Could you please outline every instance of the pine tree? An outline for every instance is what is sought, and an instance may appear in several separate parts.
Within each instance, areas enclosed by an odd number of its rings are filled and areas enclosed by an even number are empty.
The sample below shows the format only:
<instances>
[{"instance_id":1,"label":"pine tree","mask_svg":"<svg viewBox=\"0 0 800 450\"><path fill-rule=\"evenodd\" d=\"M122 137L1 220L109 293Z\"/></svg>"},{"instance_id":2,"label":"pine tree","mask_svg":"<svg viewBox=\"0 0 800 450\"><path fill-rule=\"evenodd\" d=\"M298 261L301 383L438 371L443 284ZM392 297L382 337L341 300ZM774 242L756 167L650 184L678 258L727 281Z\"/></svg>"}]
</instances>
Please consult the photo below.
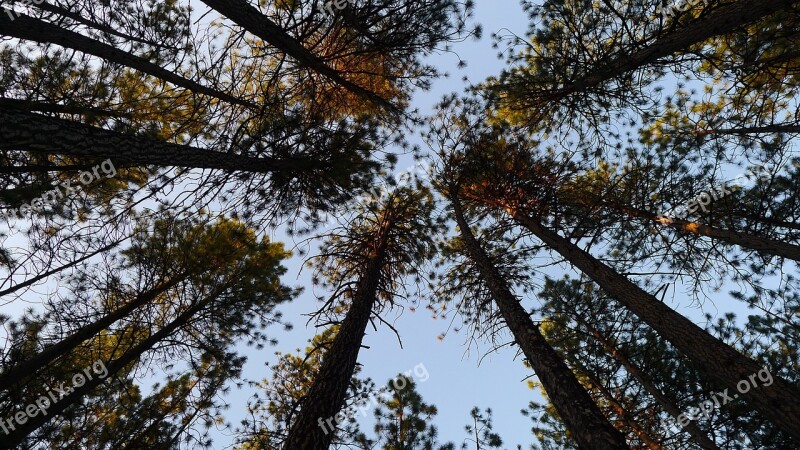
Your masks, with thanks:
<instances>
[{"instance_id":1,"label":"pine tree","mask_svg":"<svg viewBox=\"0 0 800 450\"><path fill-rule=\"evenodd\" d=\"M384 199L369 200L362 210L342 233L332 234L322 248L317 269L319 275L327 278L334 294L326 303L326 307L345 308L346 314L311 386L300 406L298 416L289 430L283 449L302 448L324 450L330 446L333 435L322 427L326 420L336 417L342 407L350 380L354 373L362 340L373 315L393 305L395 295L402 286L404 277L414 274L432 249L431 233L439 227L431 216L433 205L431 195L425 191L403 188L389 193Z\"/></svg>"}]
</instances>

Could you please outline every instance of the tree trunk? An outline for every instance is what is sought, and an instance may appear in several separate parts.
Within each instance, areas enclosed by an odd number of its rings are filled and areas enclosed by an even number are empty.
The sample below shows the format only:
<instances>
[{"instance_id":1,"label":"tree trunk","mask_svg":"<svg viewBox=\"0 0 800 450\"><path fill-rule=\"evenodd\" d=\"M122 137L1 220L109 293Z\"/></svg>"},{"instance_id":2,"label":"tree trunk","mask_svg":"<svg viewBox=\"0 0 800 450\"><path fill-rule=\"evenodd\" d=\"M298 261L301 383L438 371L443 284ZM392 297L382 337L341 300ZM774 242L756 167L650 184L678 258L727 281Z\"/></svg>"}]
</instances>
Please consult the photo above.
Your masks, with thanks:
<instances>
[{"instance_id":1,"label":"tree trunk","mask_svg":"<svg viewBox=\"0 0 800 450\"><path fill-rule=\"evenodd\" d=\"M281 160L269 157L253 157L216 151L184 145L169 143L150 138L125 134L66 120L0 107L0 150L15 150L101 160L110 159L123 165L155 165L165 167L175 166L187 168L208 169L262 173L288 171L308 172L325 168L326 163L316 160L294 159Z\"/></svg>"},{"instance_id":2,"label":"tree trunk","mask_svg":"<svg viewBox=\"0 0 800 450\"><path fill-rule=\"evenodd\" d=\"M389 111L397 111L396 107L389 102L370 91L344 78L341 73L333 69L320 58L311 52L279 26L264 15L260 11L244 0L202 0L206 5L222 14L245 30L290 56L302 65L330 79L348 90L385 108Z\"/></svg>"},{"instance_id":3,"label":"tree trunk","mask_svg":"<svg viewBox=\"0 0 800 450\"><path fill-rule=\"evenodd\" d=\"M84 105L74 104L46 103L46 102L25 100L9 98L0 98L0 108L6 108L32 112L42 112L63 114L93 116L127 118L132 118L133 114L123 111L117 111L98 108Z\"/></svg>"},{"instance_id":4,"label":"tree trunk","mask_svg":"<svg viewBox=\"0 0 800 450\"><path fill-rule=\"evenodd\" d=\"M49 363L69 353L83 342L105 329L117 321L126 317L135 310L154 300L160 295L187 278L185 273L148 291L138 295L134 300L127 303L123 306L99 319L82 327L67 337L56 343L48 346L38 353L3 372L0 376L0 391L8 390L20 383L26 382L27 379Z\"/></svg>"},{"instance_id":5,"label":"tree trunk","mask_svg":"<svg viewBox=\"0 0 800 450\"><path fill-rule=\"evenodd\" d=\"M10 432L0 443L0 449L10 449L15 448L23 441L25 437L74 404L121 370L141 357L144 353L182 327L188 324L194 316L208 306L224 291L225 287L217 288L212 294L198 302L179 315L170 323L126 352L119 358L104 365L108 372L107 376L101 379L95 374L80 387L72 386L72 379L61 386L66 391L72 389L69 393L47 407L46 414L40 413L30 418L23 424L15 423L14 430L6 423Z\"/></svg>"},{"instance_id":6,"label":"tree trunk","mask_svg":"<svg viewBox=\"0 0 800 450\"><path fill-rule=\"evenodd\" d=\"M646 447L651 450L661 450L661 445L648 435L648 434L637 422L631 415L622 403L616 399L610 390L605 387L595 375L590 371L582 368L581 372L591 386L593 386L608 403L620 418L639 438Z\"/></svg>"},{"instance_id":7,"label":"tree trunk","mask_svg":"<svg viewBox=\"0 0 800 450\"><path fill-rule=\"evenodd\" d=\"M466 220L457 197L451 196L451 202L460 231L471 258L479 269L491 291L497 305L508 327L543 386L554 406L580 448L597 450L602 449L629 449L623 435L611 425L559 355L547 342L522 306L472 233Z\"/></svg>"},{"instance_id":8,"label":"tree trunk","mask_svg":"<svg viewBox=\"0 0 800 450\"><path fill-rule=\"evenodd\" d=\"M720 241L748 249L771 254L800 262L800 246L776 240L735 231L727 230L705 225L699 223L681 219L665 217L658 214L636 208L604 202L602 204L626 214L631 217L642 218L671 228L682 234L689 234L708 237Z\"/></svg>"},{"instance_id":9,"label":"tree trunk","mask_svg":"<svg viewBox=\"0 0 800 450\"><path fill-rule=\"evenodd\" d=\"M24 14L19 14L13 19L6 14L0 14L0 33L10 37L42 43L51 43L87 54L96 56L110 62L116 63L155 77L191 91L210 96L233 104L237 104L253 108L259 108L254 104L212 88L207 87L178 75L143 58L118 49L112 46Z\"/></svg>"},{"instance_id":10,"label":"tree trunk","mask_svg":"<svg viewBox=\"0 0 800 450\"><path fill-rule=\"evenodd\" d=\"M58 267L44 272L0 291L0 297L17 291L18 290L34 284L39 281L46 279L52 275L75 266L99 254L107 252L121 243L129 238L125 237L102 247L75 260L69 262Z\"/></svg>"},{"instance_id":11,"label":"tree trunk","mask_svg":"<svg viewBox=\"0 0 800 450\"><path fill-rule=\"evenodd\" d=\"M283 446L283 450L329 450L335 431L335 416L342 408L350 382L354 373L360 348L376 301L381 278L381 271L385 263L388 241L387 233L393 225L391 221L378 233L375 254L368 259L363 276L359 281L350 307L329 350L325 353L318 373L308 392L301 402L299 414L289 430L287 438Z\"/></svg>"},{"instance_id":12,"label":"tree trunk","mask_svg":"<svg viewBox=\"0 0 800 450\"><path fill-rule=\"evenodd\" d=\"M744 135L768 133L800 133L800 125L794 124L773 124L770 125L735 128L709 129L698 129L686 132L677 131L682 134L689 134L702 136L711 135Z\"/></svg>"},{"instance_id":13,"label":"tree trunk","mask_svg":"<svg viewBox=\"0 0 800 450\"><path fill-rule=\"evenodd\" d=\"M659 389L655 385L641 369L636 365L619 349L615 346L598 330L585 321L578 319L581 324L597 339L609 354L623 366L626 370L656 401L659 405L677 421L682 412L675 401L669 397ZM719 450L719 448L699 427L695 422L691 421L684 428L694 440L697 445L706 450Z\"/></svg>"},{"instance_id":14,"label":"tree trunk","mask_svg":"<svg viewBox=\"0 0 800 450\"><path fill-rule=\"evenodd\" d=\"M592 72L558 90L550 100L558 100L569 94L582 91L642 67L661 58L686 50L693 45L703 42L713 37L728 33L742 26L756 22L765 17L790 7L799 2L790 0L740 0L723 6L706 17L689 22L688 25L678 28L658 38L646 47L631 54L619 56L605 64L598 63L599 67Z\"/></svg>"},{"instance_id":15,"label":"tree trunk","mask_svg":"<svg viewBox=\"0 0 800 450\"><path fill-rule=\"evenodd\" d=\"M738 394L737 382L750 383L748 377L756 375L762 368L755 361L740 353L667 306L632 282L568 240L542 226L539 222L512 208L506 208L510 215L547 245L588 276L609 294L630 310L684 354L709 378L716 381L730 390L734 399L740 397L752 407L760 412L789 434L800 439L800 394L795 386L776 376L770 386L760 385Z\"/></svg>"},{"instance_id":16,"label":"tree trunk","mask_svg":"<svg viewBox=\"0 0 800 450\"><path fill-rule=\"evenodd\" d=\"M38 9L66 17L76 22L111 35L113 35L129 41L137 42L157 48L166 48L163 44L139 37L124 33L109 26L83 17L78 13L72 11L61 7L57 5L43 1L39 3L34 2L30 5ZM12 0L12 3L23 3L19 0Z\"/></svg>"}]
</instances>

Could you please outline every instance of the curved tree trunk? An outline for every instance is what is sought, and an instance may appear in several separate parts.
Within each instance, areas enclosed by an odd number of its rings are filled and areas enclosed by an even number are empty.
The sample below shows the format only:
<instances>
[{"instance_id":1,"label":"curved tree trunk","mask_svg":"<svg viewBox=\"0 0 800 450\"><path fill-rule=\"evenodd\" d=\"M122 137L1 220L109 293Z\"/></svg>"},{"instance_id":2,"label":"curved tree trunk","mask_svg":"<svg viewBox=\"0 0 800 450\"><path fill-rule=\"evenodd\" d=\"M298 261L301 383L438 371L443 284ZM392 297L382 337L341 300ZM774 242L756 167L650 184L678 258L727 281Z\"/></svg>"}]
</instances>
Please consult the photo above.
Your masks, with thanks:
<instances>
[{"instance_id":1,"label":"curved tree trunk","mask_svg":"<svg viewBox=\"0 0 800 450\"><path fill-rule=\"evenodd\" d=\"M605 449L629 449L623 435L611 425L559 355L547 342L520 303L510 290L507 284L469 228L457 197L453 196L450 199L461 234L470 255L490 288L496 303L508 327L543 386L554 406L580 448L596 450Z\"/></svg>"},{"instance_id":2,"label":"curved tree trunk","mask_svg":"<svg viewBox=\"0 0 800 450\"><path fill-rule=\"evenodd\" d=\"M509 214L550 248L558 253L593 280L610 295L624 305L685 355L709 378L728 388L734 398L739 397L789 434L800 439L800 393L795 386L776 376L770 386L759 385L751 388L746 392L737 394L737 383L742 382L750 383L748 377L754 376L763 369L759 364L727 345L663 303L647 292L570 241L544 227L526 214L513 208L506 208Z\"/></svg>"},{"instance_id":3,"label":"curved tree trunk","mask_svg":"<svg viewBox=\"0 0 800 450\"><path fill-rule=\"evenodd\" d=\"M385 263L388 240L388 232L393 225L390 220L376 238L375 254L370 257L362 277L359 281L350 307L331 346L323 357L319 372L308 392L301 402L298 416L288 432L287 438L283 446L283 450L329 450L335 431L335 416L342 408L350 382L354 373L360 348L377 298L381 277L381 271Z\"/></svg>"},{"instance_id":4,"label":"curved tree trunk","mask_svg":"<svg viewBox=\"0 0 800 450\"><path fill-rule=\"evenodd\" d=\"M257 105L209 87L204 86L194 81L187 79L136 55L118 49L112 46L24 14L16 14L15 20L4 14L0 14L0 34L20 39L42 43L51 43L87 54L96 56L110 62L116 63L155 77L191 91L210 96L233 104L237 104L257 109Z\"/></svg>"},{"instance_id":5,"label":"curved tree trunk","mask_svg":"<svg viewBox=\"0 0 800 450\"><path fill-rule=\"evenodd\" d=\"M126 317L135 310L153 301L160 295L184 280L188 275L183 274L148 291L137 295L135 299L97 320L82 327L67 337L56 343L48 346L38 353L23 361L0 374L0 391L8 390L18 384L26 382L27 378L31 376L54 360L67 354L84 342L91 338L117 321Z\"/></svg>"}]
</instances>

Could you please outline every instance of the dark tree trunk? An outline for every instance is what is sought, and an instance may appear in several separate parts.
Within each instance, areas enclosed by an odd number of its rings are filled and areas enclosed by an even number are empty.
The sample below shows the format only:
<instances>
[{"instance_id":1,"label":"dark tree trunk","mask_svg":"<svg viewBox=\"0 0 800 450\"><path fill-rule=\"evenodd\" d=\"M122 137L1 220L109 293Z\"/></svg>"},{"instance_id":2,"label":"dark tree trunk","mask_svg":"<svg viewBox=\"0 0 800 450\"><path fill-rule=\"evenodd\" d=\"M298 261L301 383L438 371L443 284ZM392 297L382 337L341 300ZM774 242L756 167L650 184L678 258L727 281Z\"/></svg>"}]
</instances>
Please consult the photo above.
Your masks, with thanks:
<instances>
[{"instance_id":1,"label":"dark tree trunk","mask_svg":"<svg viewBox=\"0 0 800 450\"><path fill-rule=\"evenodd\" d=\"M3 372L0 376L0 391L9 390L19 383L23 383L31 376L51 362L69 353L83 342L105 329L117 321L126 317L135 310L153 301L160 295L176 285L186 278L186 274L164 283L153 289L138 295L135 299L114 311L95 321L82 327L67 337L56 343L48 346L38 353Z\"/></svg>"},{"instance_id":2,"label":"dark tree trunk","mask_svg":"<svg viewBox=\"0 0 800 450\"><path fill-rule=\"evenodd\" d=\"M7 14L0 14L0 34L20 39L43 43L50 43L99 57L107 61L126 66L146 74L150 75L191 91L211 96L230 103L256 108L256 105L212 88L207 87L178 75L147 60L104 43L84 36L44 21L22 14L17 14L15 19L10 18Z\"/></svg>"},{"instance_id":3,"label":"dark tree trunk","mask_svg":"<svg viewBox=\"0 0 800 450\"><path fill-rule=\"evenodd\" d=\"M624 367L629 374L654 398L659 405L677 421L682 412L675 401L671 399L657 387L641 369L634 363L619 349L615 346L598 330L585 321L578 319L583 326L599 341L607 352ZM697 445L706 450L719 450L719 448L692 420L684 428L694 440Z\"/></svg>"},{"instance_id":4,"label":"dark tree trunk","mask_svg":"<svg viewBox=\"0 0 800 450\"><path fill-rule=\"evenodd\" d=\"M470 256L480 271L491 291L499 310L515 339L541 382L551 401L575 440L582 449L629 449L623 435L611 425L559 355L547 342L536 325L510 290L507 284L471 231L465 218L458 198L453 196L451 202L460 232Z\"/></svg>"},{"instance_id":5,"label":"dark tree trunk","mask_svg":"<svg viewBox=\"0 0 800 450\"><path fill-rule=\"evenodd\" d=\"M15 448L23 441L25 437L80 400L128 365L134 362L146 352L180 328L186 326L192 319L197 314L212 303L225 289L219 288L214 293L199 301L179 315L171 322L160 330L134 346L117 359L105 364L108 373L106 377L102 379L95 374L91 380L87 380L82 386L71 388L72 381L63 384L65 389L72 389L70 393L59 399L47 408L46 414L40 413L33 417L29 417L25 424L16 424L14 429L0 442L0 449L10 449Z\"/></svg>"},{"instance_id":6,"label":"dark tree trunk","mask_svg":"<svg viewBox=\"0 0 800 450\"><path fill-rule=\"evenodd\" d=\"M396 107L374 93L344 78L341 73L333 69L320 58L311 52L279 26L246 1L242 0L201 0L207 5L240 26L245 30L263 40L294 59L303 66L316 72L330 79L348 90L385 108L390 111L397 111Z\"/></svg>"},{"instance_id":7,"label":"dark tree trunk","mask_svg":"<svg viewBox=\"0 0 800 450\"><path fill-rule=\"evenodd\" d=\"M659 37L642 49L631 54L619 56L606 63L601 63L590 73L554 92L547 100L559 100L567 95L588 89L654 62L661 58L689 49L693 45L703 42L713 37L729 33L742 26L753 23L798 3L791 0L740 0L721 7L706 17L694 20Z\"/></svg>"},{"instance_id":8,"label":"dark tree trunk","mask_svg":"<svg viewBox=\"0 0 800 450\"><path fill-rule=\"evenodd\" d=\"M335 431L328 425L333 424L335 429L336 421L330 421L342 408L350 382L354 373L360 348L377 298L381 277L381 272L386 260L388 232L393 225L390 221L376 236L377 245L375 251L366 264L365 271L356 288L350 308L341 324L332 344L323 357L319 372L308 392L301 402L297 418L291 426L286 440L283 446L283 450L329 450Z\"/></svg>"},{"instance_id":9,"label":"dark tree trunk","mask_svg":"<svg viewBox=\"0 0 800 450\"><path fill-rule=\"evenodd\" d=\"M757 374L762 368L756 362L714 337L685 317L670 308L632 282L568 240L544 227L536 220L512 208L507 208L508 213L550 248L558 253L593 280L610 295L630 310L689 358L704 375L731 390L731 396L736 395L788 433L800 440L800 393L795 386L776 376L770 386L759 385L754 388L747 378ZM737 393L737 383L743 380L752 387L745 393Z\"/></svg>"},{"instance_id":10,"label":"dark tree trunk","mask_svg":"<svg viewBox=\"0 0 800 450\"><path fill-rule=\"evenodd\" d=\"M673 229L682 234L688 234L702 236L744 248L782 257L800 262L800 246L787 243L777 240L735 231L727 230L705 225L687 220L674 218L664 217L658 214L636 208L629 207L607 203L602 203L610 208L620 211L631 217L641 218Z\"/></svg>"},{"instance_id":11,"label":"dark tree trunk","mask_svg":"<svg viewBox=\"0 0 800 450\"><path fill-rule=\"evenodd\" d=\"M165 167L177 166L186 168L207 169L262 173L281 172L307 172L325 168L325 163L317 160L295 159L281 160L269 157L252 157L215 151L184 145L168 143L154 139L115 132L71 121L0 107L0 149L25 151L101 160L109 158L122 165L155 165Z\"/></svg>"}]
</instances>

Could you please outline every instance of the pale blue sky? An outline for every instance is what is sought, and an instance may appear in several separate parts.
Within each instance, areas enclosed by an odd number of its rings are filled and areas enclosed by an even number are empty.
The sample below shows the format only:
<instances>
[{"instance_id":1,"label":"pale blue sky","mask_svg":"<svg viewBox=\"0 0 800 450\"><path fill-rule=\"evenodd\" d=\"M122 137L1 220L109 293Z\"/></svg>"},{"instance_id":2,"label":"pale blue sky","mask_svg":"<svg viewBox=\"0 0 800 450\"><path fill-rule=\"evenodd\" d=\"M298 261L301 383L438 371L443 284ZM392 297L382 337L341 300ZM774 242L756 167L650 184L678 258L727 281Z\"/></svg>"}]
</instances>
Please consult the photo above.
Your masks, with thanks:
<instances>
[{"instance_id":1,"label":"pale blue sky","mask_svg":"<svg viewBox=\"0 0 800 450\"><path fill-rule=\"evenodd\" d=\"M507 347L479 361L490 346L486 343L479 349L471 348L468 354L464 334L449 333L442 342L436 338L448 328L449 321L433 320L429 311L421 307L415 312L406 311L399 317L393 313L386 316L399 331L403 342L402 350L393 332L384 325L376 332L370 328L364 342L369 348L362 349L358 360L364 367L361 375L371 378L380 386L397 373L407 371L422 363L430 374L428 381L417 384L425 402L435 404L440 411L435 421L442 439L454 441L459 447L465 435L463 428L469 421L469 411L474 406L493 408L495 428L507 443L505 448L514 449L518 443L527 449L534 438L530 431L532 421L518 413L533 398L542 400L538 393L528 389L525 378L532 372L524 368L520 358L514 359L516 350ZM505 28L523 36L529 22L517 0L477 0L474 19L483 26L483 38L478 41L472 39L454 46L453 51L469 65L463 70L456 69L458 58L452 54L433 55L429 62L450 73L450 77L436 81L431 91L418 93L413 104L425 113L447 93L462 92L466 84L461 80L465 74L473 84L498 73L506 65L496 57L499 50L492 48L491 34ZM264 363L275 363L274 350L292 351L296 348L304 348L316 331L312 325L306 326L306 314L319 307L309 288L299 298L283 309L285 316L296 327L292 332L279 334L279 346L260 351L247 348L241 350L250 357L244 375L252 379L259 379L270 374ZM309 286L307 268L295 282L301 260L293 258L285 282L292 285ZM250 392L240 391L230 395L231 408L228 415L229 419L238 419ZM413 163L402 158L397 169L404 170ZM272 235L277 240L286 239L280 232ZM221 448L222 440L220 436L213 448ZM412 142L421 143L420 139L414 138Z\"/></svg>"}]
</instances>

